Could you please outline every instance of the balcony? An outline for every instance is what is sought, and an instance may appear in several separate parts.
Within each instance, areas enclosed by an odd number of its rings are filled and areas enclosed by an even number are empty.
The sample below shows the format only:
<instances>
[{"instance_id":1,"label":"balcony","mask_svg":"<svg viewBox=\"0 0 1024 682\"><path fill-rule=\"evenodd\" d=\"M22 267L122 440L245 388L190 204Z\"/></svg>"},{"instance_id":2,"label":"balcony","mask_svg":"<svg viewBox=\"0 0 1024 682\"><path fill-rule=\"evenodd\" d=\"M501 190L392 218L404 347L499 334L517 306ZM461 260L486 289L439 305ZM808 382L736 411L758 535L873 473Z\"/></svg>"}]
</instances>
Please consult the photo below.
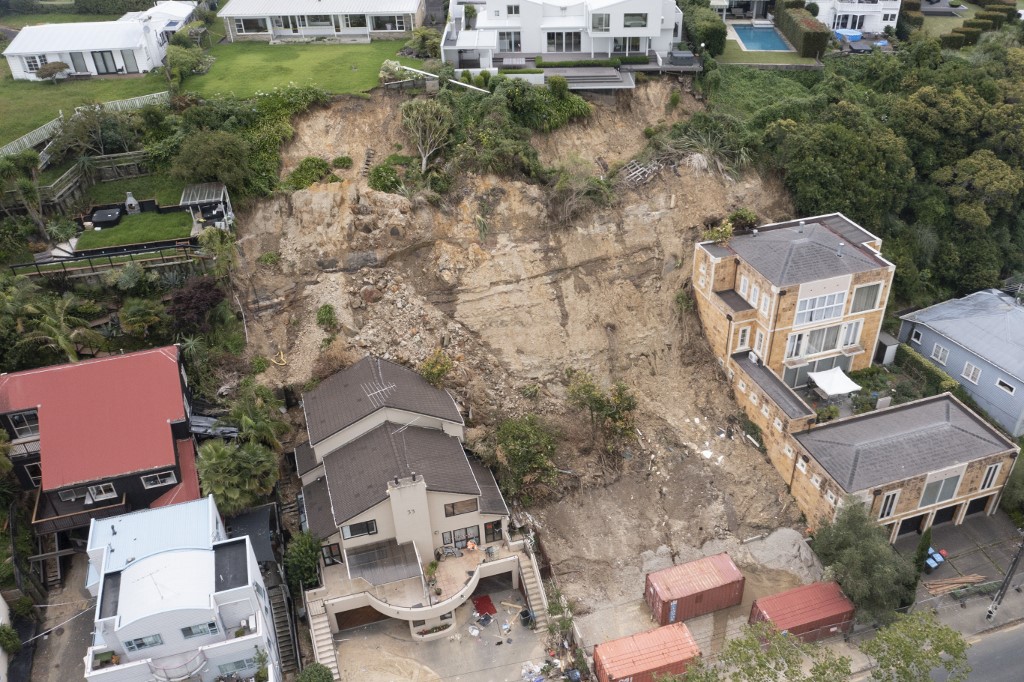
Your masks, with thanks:
<instances>
[{"instance_id":1,"label":"balcony","mask_svg":"<svg viewBox=\"0 0 1024 682\"><path fill-rule=\"evenodd\" d=\"M40 446L39 435L29 437L15 440L10 443L9 450L9 457L13 460L40 454Z\"/></svg>"},{"instance_id":2,"label":"balcony","mask_svg":"<svg viewBox=\"0 0 1024 682\"><path fill-rule=\"evenodd\" d=\"M35 535L42 535L89 526L91 520L95 518L104 518L126 513L130 510L124 493L120 497L86 505L81 501L67 502L55 500L38 489L33 511L32 524Z\"/></svg>"}]
</instances>

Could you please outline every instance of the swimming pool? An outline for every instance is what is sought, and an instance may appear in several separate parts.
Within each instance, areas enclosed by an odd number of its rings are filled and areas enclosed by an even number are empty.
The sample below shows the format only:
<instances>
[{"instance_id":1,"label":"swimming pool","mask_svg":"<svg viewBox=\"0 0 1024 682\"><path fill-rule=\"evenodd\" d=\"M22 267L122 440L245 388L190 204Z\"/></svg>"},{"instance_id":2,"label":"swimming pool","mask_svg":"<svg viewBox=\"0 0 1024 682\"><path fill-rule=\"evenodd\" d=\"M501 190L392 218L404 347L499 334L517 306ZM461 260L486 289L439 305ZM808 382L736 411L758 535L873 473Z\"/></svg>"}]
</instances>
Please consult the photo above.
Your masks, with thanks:
<instances>
[{"instance_id":1,"label":"swimming pool","mask_svg":"<svg viewBox=\"0 0 1024 682\"><path fill-rule=\"evenodd\" d=\"M790 51L789 47L775 29L771 27L758 27L747 25L734 25L733 27L738 37L748 51Z\"/></svg>"}]
</instances>

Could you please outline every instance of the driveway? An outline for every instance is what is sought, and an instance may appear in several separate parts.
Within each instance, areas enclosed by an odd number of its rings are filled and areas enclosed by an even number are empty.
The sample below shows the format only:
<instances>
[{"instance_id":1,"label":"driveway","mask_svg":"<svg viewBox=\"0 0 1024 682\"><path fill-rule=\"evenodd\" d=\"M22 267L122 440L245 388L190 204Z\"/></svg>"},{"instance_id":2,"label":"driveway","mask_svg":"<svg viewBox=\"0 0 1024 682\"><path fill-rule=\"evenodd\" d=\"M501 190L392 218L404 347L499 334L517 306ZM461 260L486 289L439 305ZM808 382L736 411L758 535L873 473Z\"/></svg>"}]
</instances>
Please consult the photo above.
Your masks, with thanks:
<instances>
[{"instance_id":1,"label":"driveway","mask_svg":"<svg viewBox=\"0 0 1024 682\"><path fill-rule=\"evenodd\" d=\"M90 644L93 627L93 606L95 602L84 586L88 568L88 556L82 553L72 555L69 569L65 576L64 587L58 590L52 590L49 596L48 605L43 611L43 621L40 626L40 632L57 627L52 632L38 639L32 670L32 682L65 682L71 680L80 680L84 678L84 657ZM81 614L87 608L87 613Z\"/></svg>"}]
</instances>

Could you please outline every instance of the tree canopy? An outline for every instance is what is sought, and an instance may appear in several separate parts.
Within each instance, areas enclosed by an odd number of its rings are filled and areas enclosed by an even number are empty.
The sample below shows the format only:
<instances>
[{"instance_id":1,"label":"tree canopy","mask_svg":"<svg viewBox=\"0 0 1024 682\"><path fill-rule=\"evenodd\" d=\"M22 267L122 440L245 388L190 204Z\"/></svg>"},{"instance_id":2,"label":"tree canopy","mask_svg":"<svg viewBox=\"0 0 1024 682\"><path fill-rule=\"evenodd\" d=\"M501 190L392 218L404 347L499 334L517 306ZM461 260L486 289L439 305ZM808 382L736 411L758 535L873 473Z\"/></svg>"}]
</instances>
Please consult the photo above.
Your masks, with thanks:
<instances>
[{"instance_id":1,"label":"tree canopy","mask_svg":"<svg viewBox=\"0 0 1024 682\"><path fill-rule=\"evenodd\" d=\"M939 622L930 611L917 611L909 615L901 615L890 625L878 631L875 637L861 645L861 650L875 660L876 666L872 671L871 678L877 682L914 682L931 679L932 670L945 669L949 682L966 682L971 670L967 657L968 644L959 632Z\"/></svg>"}]
</instances>

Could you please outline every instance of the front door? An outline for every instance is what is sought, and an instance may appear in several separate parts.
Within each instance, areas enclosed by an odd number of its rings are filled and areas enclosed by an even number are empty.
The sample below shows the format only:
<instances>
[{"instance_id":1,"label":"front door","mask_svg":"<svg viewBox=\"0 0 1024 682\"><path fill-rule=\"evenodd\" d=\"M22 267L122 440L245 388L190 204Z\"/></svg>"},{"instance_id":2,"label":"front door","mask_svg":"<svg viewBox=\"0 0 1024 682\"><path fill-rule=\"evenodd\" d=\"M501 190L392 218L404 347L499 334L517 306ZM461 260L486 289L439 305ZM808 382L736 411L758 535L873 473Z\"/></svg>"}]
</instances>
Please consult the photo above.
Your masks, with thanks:
<instances>
[{"instance_id":1,"label":"front door","mask_svg":"<svg viewBox=\"0 0 1024 682\"><path fill-rule=\"evenodd\" d=\"M117 73L117 68L112 51L98 51L91 53L95 66L97 74L103 75Z\"/></svg>"},{"instance_id":2,"label":"front door","mask_svg":"<svg viewBox=\"0 0 1024 682\"><path fill-rule=\"evenodd\" d=\"M73 69L75 73L86 73L88 72L83 52L72 52L70 55Z\"/></svg>"},{"instance_id":3,"label":"front door","mask_svg":"<svg viewBox=\"0 0 1024 682\"><path fill-rule=\"evenodd\" d=\"M133 50L123 49L125 50L121 50L122 57L125 65L125 69L126 73L139 73L139 68L136 59L135 54Z\"/></svg>"}]
</instances>

